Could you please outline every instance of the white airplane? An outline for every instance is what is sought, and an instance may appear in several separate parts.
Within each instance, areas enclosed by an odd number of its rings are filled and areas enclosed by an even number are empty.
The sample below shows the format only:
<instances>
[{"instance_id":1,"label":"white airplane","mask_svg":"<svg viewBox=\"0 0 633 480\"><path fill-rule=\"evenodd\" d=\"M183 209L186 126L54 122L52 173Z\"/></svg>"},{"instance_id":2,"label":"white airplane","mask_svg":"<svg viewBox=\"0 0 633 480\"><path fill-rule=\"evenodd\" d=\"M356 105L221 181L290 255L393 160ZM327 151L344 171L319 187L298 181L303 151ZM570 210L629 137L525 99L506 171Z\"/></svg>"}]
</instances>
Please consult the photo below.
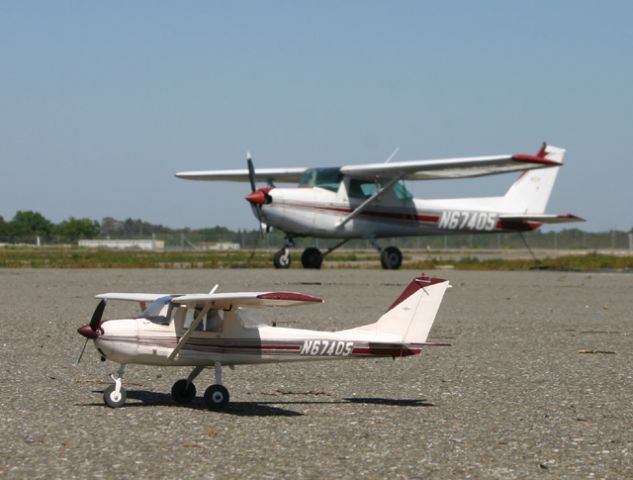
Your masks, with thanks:
<instances>
[{"instance_id":1,"label":"white airplane","mask_svg":"<svg viewBox=\"0 0 633 480\"><path fill-rule=\"evenodd\" d=\"M329 168L289 168L255 169L249 154L246 169L179 172L176 176L184 179L214 181L250 181L252 191L247 197L263 231L275 226L286 234L284 245L274 256L274 267L287 269L291 264L290 250L296 237L332 238L342 240L323 253L313 246L305 249L301 258L303 268L320 268L324 257L351 239L368 239L380 253L381 263L384 269L399 269L403 256L396 246L382 248L375 239L383 237L477 233L520 232L533 230L545 224L580 221L584 220L571 214L559 215L546 214L545 209L566 150L544 144L536 155L515 154L445 159L390 162L395 153L385 162ZM424 200L413 198L403 184L405 180L451 179L504 173L522 170L521 176L502 197L492 197ZM298 187L275 187L274 182L299 182ZM255 181L266 181L269 186L257 189Z\"/></svg>"},{"instance_id":2,"label":"white airplane","mask_svg":"<svg viewBox=\"0 0 633 480\"><path fill-rule=\"evenodd\" d=\"M423 274L412 281L377 322L355 328L332 332L270 326L258 319L250 309L257 308L322 303L321 298L294 292L259 292L215 293L216 286L209 294L164 294L108 293L95 296L101 299L89 324L79 327L78 332L87 339L77 360L79 364L89 338L93 340L102 360L110 360L120 365L112 385L104 391L104 402L111 408L121 407L126 399L126 391L121 385L126 364L139 364L161 366L194 366L189 376L174 383L171 392L174 402L182 404L191 402L197 396L193 380L206 368L215 368L215 383L206 389L203 399L209 408L223 408L229 403L229 393L222 383L222 366L279 362L409 356L419 354L424 347L445 345L426 341L449 281L438 278L431 278ZM140 302L143 311L140 316L114 320L102 320L106 302L113 300Z\"/></svg>"}]
</instances>

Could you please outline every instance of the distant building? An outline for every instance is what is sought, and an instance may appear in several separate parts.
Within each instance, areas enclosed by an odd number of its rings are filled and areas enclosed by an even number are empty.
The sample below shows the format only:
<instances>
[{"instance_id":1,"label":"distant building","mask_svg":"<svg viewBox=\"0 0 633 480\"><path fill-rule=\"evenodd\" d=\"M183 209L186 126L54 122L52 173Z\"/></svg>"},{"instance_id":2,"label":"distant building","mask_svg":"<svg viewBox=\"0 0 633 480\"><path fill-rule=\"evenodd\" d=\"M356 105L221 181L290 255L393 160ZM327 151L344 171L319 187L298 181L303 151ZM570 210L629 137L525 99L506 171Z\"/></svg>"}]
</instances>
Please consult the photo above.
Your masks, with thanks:
<instances>
[{"instance_id":1,"label":"distant building","mask_svg":"<svg viewBox=\"0 0 633 480\"><path fill-rule=\"evenodd\" d=\"M195 249L204 250L226 251L231 250L240 250L240 243L224 242L202 242L197 244Z\"/></svg>"},{"instance_id":2,"label":"distant building","mask_svg":"<svg viewBox=\"0 0 633 480\"><path fill-rule=\"evenodd\" d=\"M134 249L150 251L159 250L164 250L164 240L144 239L135 240L131 239L119 239L115 240L111 239L95 239L93 240L79 240L78 245L81 247L96 248L119 249Z\"/></svg>"}]
</instances>

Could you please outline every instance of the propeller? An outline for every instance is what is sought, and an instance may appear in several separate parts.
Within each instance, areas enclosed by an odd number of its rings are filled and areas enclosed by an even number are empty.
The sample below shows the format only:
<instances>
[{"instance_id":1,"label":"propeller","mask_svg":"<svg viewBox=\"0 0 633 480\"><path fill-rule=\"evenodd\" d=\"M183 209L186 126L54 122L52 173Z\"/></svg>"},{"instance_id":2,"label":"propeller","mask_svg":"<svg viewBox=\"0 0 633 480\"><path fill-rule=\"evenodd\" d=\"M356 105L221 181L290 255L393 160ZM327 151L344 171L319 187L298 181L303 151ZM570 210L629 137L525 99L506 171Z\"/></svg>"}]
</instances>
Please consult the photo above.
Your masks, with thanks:
<instances>
[{"instance_id":1,"label":"propeller","mask_svg":"<svg viewBox=\"0 0 633 480\"><path fill-rule=\"evenodd\" d=\"M249 179L251 187L251 192L255 192L257 190L256 185L256 180L254 167L252 159L250 152L247 152L247 165L249 177Z\"/></svg>"},{"instance_id":2,"label":"propeller","mask_svg":"<svg viewBox=\"0 0 633 480\"><path fill-rule=\"evenodd\" d=\"M253 207L257 218L259 222L260 237L263 237L264 231L268 232L268 227L262 219L262 204L270 202L270 197L268 194L268 189L257 189L256 184L256 178L254 166L250 152L247 152L247 162L248 176L251 188L251 193L245 198Z\"/></svg>"},{"instance_id":3,"label":"propeller","mask_svg":"<svg viewBox=\"0 0 633 480\"><path fill-rule=\"evenodd\" d=\"M100 326L106 303L105 299L102 299L96 308L91 318L90 323L79 328L78 333L86 338L75 364L77 366L80 362L89 339L96 339L101 335Z\"/></svg>"}]
</instances>

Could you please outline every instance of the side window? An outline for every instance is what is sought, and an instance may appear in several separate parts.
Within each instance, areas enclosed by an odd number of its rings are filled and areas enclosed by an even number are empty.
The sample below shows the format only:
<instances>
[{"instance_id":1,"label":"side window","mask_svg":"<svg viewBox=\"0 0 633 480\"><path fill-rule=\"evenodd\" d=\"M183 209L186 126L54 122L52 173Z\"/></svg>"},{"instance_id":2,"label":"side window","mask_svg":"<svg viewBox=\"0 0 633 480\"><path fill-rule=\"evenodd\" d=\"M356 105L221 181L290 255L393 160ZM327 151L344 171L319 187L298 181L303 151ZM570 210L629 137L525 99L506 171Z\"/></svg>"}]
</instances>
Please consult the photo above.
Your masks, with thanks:
<instances>
[{"instance_id":1,"label":"side window","mask_svg":"<svg viewBox=\"0 0 633 480\"><path fill-rule=\"evenodd\" d=\"M368 198L372 195L377 192L378 188L376 184L372 182L358 180L356 179L351 179L349 185L349 193L348 193L350 197L364 198Z\"/></svg>"},{"instance_id":2,"label":"side window","mask_svg":"<svg viewBox=\"0 0 633 480\"><path fill-rule=\"evenodd\" d=\"M209 309L200 323L196 326L196 331L219 332L223 331L224 313L222 310L215 310ZM203 308L202 306L195 306L197 307L187 309L184 325L184 328L189 328L197 316L202 312Z\"/></svg>"}]
</instances>

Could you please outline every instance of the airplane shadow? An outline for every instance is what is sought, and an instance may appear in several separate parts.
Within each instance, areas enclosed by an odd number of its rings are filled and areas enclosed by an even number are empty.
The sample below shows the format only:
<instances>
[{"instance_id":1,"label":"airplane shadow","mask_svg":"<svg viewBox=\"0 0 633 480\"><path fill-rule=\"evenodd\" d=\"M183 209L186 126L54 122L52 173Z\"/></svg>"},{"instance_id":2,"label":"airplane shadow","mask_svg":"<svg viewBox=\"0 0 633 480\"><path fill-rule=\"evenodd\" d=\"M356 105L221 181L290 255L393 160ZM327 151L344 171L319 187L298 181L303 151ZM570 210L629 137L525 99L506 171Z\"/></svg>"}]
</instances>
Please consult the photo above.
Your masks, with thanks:
<instances>
[{"instance_id":1,"label":"airplane shadow","mask_svg":"<svg viewBox=\"0 0 633 480\"><path fill-rule=\"evenodd\" d=\"M424 399L394 399L375 397L351 397L338 400L283 400L248 402L238 401L231 401L225 409L212 411L227 415L262 417L271 416L289 417L302 416L306 414L282 407L294 405L336 405L355 404L380 405L394 407L431 407L435 405ZM190 404L176 404L170 394L138 390L128 390L125 408L134 408L156 406L164 406L176 408L187 408L197 410L208 410L202 398L198 396ZM104 403L88 403L81 406L100 406ZM103 390L93 390L93 393L103 394Z\"/></svg>"}]
</instances>

